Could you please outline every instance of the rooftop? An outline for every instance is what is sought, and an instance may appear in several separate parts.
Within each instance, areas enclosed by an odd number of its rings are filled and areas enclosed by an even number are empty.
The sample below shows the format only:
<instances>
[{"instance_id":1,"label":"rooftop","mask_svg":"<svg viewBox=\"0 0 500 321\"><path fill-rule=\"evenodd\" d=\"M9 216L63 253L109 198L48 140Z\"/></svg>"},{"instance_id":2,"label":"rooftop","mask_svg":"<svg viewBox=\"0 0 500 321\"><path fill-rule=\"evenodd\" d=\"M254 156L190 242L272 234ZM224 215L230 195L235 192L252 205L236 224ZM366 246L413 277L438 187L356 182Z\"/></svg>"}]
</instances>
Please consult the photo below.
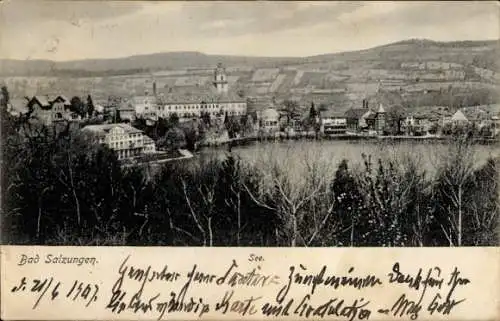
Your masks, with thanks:
<instances>
[{"instance_id":1,"label":"rooftop","mask_svg":"<svg viewBox=\"0 0 500 321\"><path fill-rule=\"evenodd\" d=\"M187 103L216 102L245 102L246 99L237 95L233 90L226 93L218 93L212 85L205 85L203 86L177 87L175 88L167 87L169 88L159 88L157 91L160 103Z\"/></svg>"},{"instance_id":2,"label":"rooftop","mask_svg":"<svg viewBox=\"0 0 500 321\"><path fill-rule=\"evenodd\" d=\"M360 119L369 109L365 108L352 108L348 110L344 113L344 115L345 117L350 118Z\"/></svg>"},{"instance_id":3,"label":"rooftop","mask_svg":"<svg viewBox=\"0 0 500 321\"><path fill-rule=\"evenodd\" d=\"M336 111L332 110L326 110L328 111L324 111L320 112L320 116L323 118L345 118L346 116L347 115L343 112Z\"/></svg>"},{"instance_id":4,"label":"rooftop","mask_svg":"<svg viewBox=\"0 0 500 321\"><path fill-rule=\"evenodd\" d=\"M71 103L71 102L66 96L62 95L58 95L53 99L50 101L55 102L60 100L66 105L70 105Z\"/></svg>"},{"instance_id":5,"label":"rooftop","mask_svg":"<svg viewBox=\"0 0 500 321\"><path fill-rule=\"evenodd\" d=\"M112 124L89 125L86 125L82 130L88 131L97 134L107 134L112 129L118 127L122 128L125 132L130 134L135 133L142 133L142 131L136 128L124 123L116 123Z\"/></svg>"},{"instance_id":6,"label":"rooftop","mask_svg":"<svg viewBox=\"0 0 500 321\"><path fill-rule=\"evenodd\" d=\"M37 102L42 106L47 107L45 106L50 106L50 100L48 96L36 95L38 96L33 96L33 98L29 101L32 102Z\"/></svg>"}]
</instances>

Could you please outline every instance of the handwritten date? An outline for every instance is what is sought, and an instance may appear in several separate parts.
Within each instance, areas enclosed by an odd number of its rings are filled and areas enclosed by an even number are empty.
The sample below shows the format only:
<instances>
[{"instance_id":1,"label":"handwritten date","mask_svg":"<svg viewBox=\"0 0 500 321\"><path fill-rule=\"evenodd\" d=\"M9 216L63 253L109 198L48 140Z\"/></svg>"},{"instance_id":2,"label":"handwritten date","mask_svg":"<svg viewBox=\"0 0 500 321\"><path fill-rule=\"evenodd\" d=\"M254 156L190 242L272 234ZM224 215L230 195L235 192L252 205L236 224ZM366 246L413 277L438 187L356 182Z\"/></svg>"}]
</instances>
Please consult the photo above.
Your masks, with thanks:
<instances>
[{"instance_id":1,"label":"handwritten date","mask_svg":"<svg viewBox=\"0 0 500 321\"><path fill-rule=\"evenodd\" d=\"M96 284L87 283L76 280L71 284L67 286L52 277L28 279L22 276L17 285L13 286L11 290L12 293L27 294L35 295L35 302L31 309L36 309L44 298L51 301L61 298L68 301L81 302L85 303L86 308L87 307L98 299L99 286Z\"/></svg>"}]
</instances>

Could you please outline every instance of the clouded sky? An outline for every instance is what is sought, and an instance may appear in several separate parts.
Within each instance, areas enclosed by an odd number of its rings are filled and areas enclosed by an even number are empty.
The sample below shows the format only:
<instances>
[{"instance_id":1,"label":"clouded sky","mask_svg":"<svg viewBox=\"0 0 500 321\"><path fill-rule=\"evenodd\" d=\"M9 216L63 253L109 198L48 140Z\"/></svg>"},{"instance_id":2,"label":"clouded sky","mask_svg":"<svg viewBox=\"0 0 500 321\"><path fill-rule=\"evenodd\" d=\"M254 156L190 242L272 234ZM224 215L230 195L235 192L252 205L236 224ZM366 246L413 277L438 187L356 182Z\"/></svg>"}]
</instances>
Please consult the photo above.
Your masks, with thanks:
<instances>
[{"instance_id":1,"label":"clouded sky","mask_svg":"<svg viewBox=\"0 0 500 321\"><path fill-rule=\"evenodd\" d=\"M92 58L108 58L169 51L199 51L211 54L262 56L304 56L343 51L362 49L410 38L424 38L441 41L499 39L500 7L496 2L343 2L203 2L89 1L7 0L0 3L0 58L66 60Z\"/></svg>"}]
</instances>

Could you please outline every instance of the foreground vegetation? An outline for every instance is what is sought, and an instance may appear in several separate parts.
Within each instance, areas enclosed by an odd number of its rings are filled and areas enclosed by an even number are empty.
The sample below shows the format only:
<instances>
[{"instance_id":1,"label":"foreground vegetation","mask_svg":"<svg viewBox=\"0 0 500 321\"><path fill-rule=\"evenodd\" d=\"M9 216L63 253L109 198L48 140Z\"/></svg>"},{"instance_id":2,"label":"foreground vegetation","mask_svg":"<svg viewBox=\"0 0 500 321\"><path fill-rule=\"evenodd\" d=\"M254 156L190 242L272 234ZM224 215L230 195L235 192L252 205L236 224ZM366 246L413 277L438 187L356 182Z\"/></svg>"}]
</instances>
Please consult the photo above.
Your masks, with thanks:
<instances>
[{"instance_id":1,"label":"foreground vegetation","mask_svg":"<svg viewBox=\"0 0 500 321\"><path fill-rule=\"evenodd\" d=\"M299 154L292 145L286 153L276 154L272 149L249 162L229 153L226 157L200 159L163 165L157 173L147 167L121 168L114 152L102 146L95 147L81 134L67 130L57 132L46 128L22 130L19 124L3 116L2 121L2 242L16 244L115 245L242 246L441 246L496 245L499 210L498 184L499 160L490 159L479 167L475 161L473 149L468 140L456 140L435 157L435 171L429 173L412 154L375 159L368 155L360 155L363 160L359 167L346 158L336 165L319 150Z\"/></svg>"}]
</instances>

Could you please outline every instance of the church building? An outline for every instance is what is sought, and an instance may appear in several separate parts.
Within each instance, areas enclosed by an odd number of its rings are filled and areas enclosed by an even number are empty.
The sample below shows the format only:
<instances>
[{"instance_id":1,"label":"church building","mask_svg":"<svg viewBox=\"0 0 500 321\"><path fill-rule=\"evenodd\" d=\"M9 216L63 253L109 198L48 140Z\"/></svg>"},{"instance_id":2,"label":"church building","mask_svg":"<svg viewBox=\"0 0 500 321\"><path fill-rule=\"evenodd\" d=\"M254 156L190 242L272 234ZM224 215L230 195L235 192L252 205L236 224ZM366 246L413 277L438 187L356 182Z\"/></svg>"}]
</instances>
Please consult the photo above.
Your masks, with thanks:
<instances>
[{"instance_id":1,"label":"church building","mask_svg":"<svg viewBox=\"0 0 500 321\"><path fill-rule=\"evenodd\" d=\"M245 98L239 96L230 90L227 75L224 67L219 63L214 71L213 80L209 87L205 86L200 86L195 88L189 93L168 92L158 97L158 117L167 118L175 113L181 119L195 118L207 113L213 117L222 117L227 114L229 116L242 116L247 114L247 103Z\"/></svg>"}]
</instances>

